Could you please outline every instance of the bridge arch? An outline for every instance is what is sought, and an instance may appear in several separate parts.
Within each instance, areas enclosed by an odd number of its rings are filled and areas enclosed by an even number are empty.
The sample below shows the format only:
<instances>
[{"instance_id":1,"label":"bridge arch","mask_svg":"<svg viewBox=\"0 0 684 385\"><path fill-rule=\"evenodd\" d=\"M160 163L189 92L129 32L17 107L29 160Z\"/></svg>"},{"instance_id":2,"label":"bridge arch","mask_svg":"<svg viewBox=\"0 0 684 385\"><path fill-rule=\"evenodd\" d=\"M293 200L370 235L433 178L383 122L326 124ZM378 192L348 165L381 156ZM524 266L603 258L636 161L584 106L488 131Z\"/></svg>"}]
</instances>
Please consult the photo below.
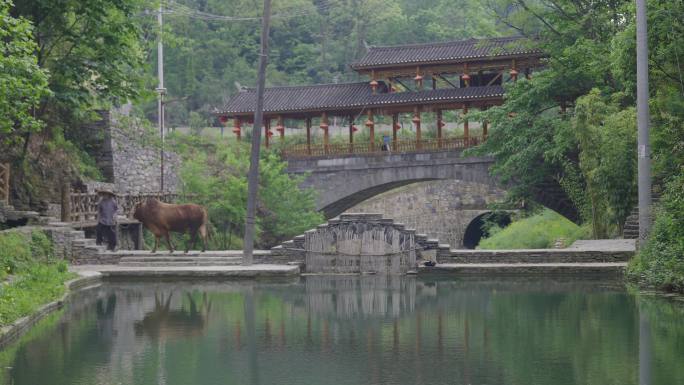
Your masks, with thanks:
<instances>
[{"instance_id":1,"label":"bridge arch","mask_svg":"<svg viewBox=\"0 0 684 385\"><path fill-rule=\"evenodd\" d=\"M465 229L463 236L463 241L462 246L467 249L473 249L477 247L482 239L486 236L484 228L485 222L487 220L492 220L497 223L501 227L505 227L511 223L511 217L510 213L504 211L498 212L489 211L479 215L472 220ZM491 218L492 214L496 216L496 218Z\"/></svg>"},{"instance_id":2,"label":"bridge arch","mask_svg":"<svg viewBox=\"0 0 684 385\"><path fill-rule=\"evenodd\" d=\"M378 195L388 193L398 188L430 181L432 183L452 183L459 188L470 189L466 194L470 202L468 207L459 212L461 216L458 233L462 236L467 225L477 216L489 211L488 204L493 202L486 196L499 195L503 200L504 191L488 173L494 159L487 157L462 157L462 151L453 150L436 152L397 154L371 154L363 156L339 156L332 158L314 158L292 159L288 161L288 173L305 176L301 187L309 187L317 191L317 209L321 210L327 218L332 218ZM577 211L567 198L559 185L550 184L534 193L536 200L541 204L560 213L576 223L579 218ZM441 242L450 243L456 247L462 246L462 239L458 239L458 243L441 238ZM402 218L389 212L385 212L387 216L400 220ZM433 193L428 189L423 189L422 194L428 196ZM412 225L429 234L428 230L416 225ZM364 210L371 213L369 205L364 205Z\"/></svg>"}]
</instances>

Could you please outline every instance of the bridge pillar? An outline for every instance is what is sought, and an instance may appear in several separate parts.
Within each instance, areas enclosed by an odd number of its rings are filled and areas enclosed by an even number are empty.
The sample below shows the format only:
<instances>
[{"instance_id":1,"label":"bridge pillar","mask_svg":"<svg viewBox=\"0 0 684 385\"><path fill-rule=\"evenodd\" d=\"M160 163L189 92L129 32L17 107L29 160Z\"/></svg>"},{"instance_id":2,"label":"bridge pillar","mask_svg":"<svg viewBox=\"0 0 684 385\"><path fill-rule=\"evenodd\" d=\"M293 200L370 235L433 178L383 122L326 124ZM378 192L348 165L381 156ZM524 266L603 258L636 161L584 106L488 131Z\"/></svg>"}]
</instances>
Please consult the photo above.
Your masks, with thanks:
<instances>
[{"instance_id":1,"label":"bridge pillar","mask_svg":"<svg viewBox=\"0 0 684 385\"><path fill-rule=\"evenodd\" d=\"M444 125L443 118L442 110L438 110L436 111L437 119L437 134L438 148L442 148L442 138L443 136L442 129Z\"/></svg>"},{"instance_id":2,"label":"bridge pillar","mask_svg":"<svg viewBox=\"0 0 684 385\"><path fill-rule=\"evenodd\" d=\"M467 117L468 111L468 107L469 107L467 103L464 103L463 110L463 114L464 120L463 125L464 123L463 129L464 135L465 147L469 147L470 143L469 136L469 122Z\"/></svg>"},{"instance_id":3,"label":"bridge pillar","mask_svg":"<svg viewBox=\"0 0 684 385\"><path fill-rule=\"evenodd\" d=\"M327 154L329 149L329 134L328 130L329 126L328 121L328 117L326 112L323 112L321 118L320 127L323 131L324 152Z\"/></svg>"},{"instance_id":4,"label":"bridge pillar","mask_svg":"<svg viewBox=\"0 0 684 385\"><path fill-rule=\"evenodd\" d=\"M484 120L482 124L482 132L483 140L486 140L488 135L488 121L486 120Z\"/></svg>"},{"instance_id":5,"label":"bridge pillar","mask_svg":"<svg viewBox=\"0 0 684 385\"><path fill-rule=\"evenodd\" d=\"M265 133L264 138L264 143L266 148L269 148L269 141L270 137L272 134L270 130L270 123L271 119L267 117L264 121L264 129ZM261 128L256 127L256 123L255 125L255 129L259 129Z\"/></svg>"},{"instance_id":6,"label":"bridge pillar","mask_svg":"<svg viewBox=\"0 0 684 385\"><path fill-rule=\"evenodd\" d=\"M279 133L281 144L284 142L285 134L285 128L283 118L280 114L277 118L277 124L276 129Z\"/></svg>"},{"instance_id":7,"label":"bridge pillar","mask_svg":"<svg viewBox=\"0 0 684 385\"><path fill-rule=\"evenodd\" d=\"M414 116L412 120L415 125L416 129L416 146L417 150L422 148L421 139L421 122L420 111L419 107L415 107L414 112Z\"/></svg>"},{"instance_id":8,"label":"bridge pillar","mask_svg":"<svg viewBox=\"0 0 684 385\"><path fill-rule=\"evenodd\" d=\"M369 129L369 152L374 152L374 119L373 112L370 108L368 111L368 120L366 121L366 125Z\"/></svg>"},{"instance_id":9,"label":"bridge pillar","mask_svg":"<svg viewBox=\"0 0 684 385\"><path fill-rule=\"evenodd\" d=\"M354 132L356 131L356 127L354 125L354 117L350 115L349 118L349 152L352 153L354 152Z\"/></svg>"},{"instance_id":10,"label":"bridge pillar","mask_svg":"<svg viewBox=\"0 0 684 385\"><path fill-rule=\"evenodd\" d=\"M232 131L236 136L237 141L240 142L241 140L241 121L239 118L235 118L234 121L234 127Z\"/></svg>"},{"instance_id":11,"label":"bridge pillar","mask_svg":"<svg viewBox=\"0 0 684 385\"><path fill-rule=\"evenodd\" d=\"M399 124L399 117L397 113L396 113L392 115L392 148L395 152L396 151L398 150L397 143L397 132L401 127Z\"/></svg>"}]
</instances>

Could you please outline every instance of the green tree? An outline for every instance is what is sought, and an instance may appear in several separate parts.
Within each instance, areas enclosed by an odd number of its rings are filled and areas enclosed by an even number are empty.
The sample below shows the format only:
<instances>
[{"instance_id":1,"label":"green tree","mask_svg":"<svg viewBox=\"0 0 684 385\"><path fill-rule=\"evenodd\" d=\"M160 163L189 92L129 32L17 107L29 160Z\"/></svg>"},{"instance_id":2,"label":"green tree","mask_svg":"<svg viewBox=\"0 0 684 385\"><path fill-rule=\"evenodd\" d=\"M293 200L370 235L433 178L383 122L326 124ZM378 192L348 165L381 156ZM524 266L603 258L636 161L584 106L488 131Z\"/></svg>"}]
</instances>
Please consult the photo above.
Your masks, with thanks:
<instances>
[{"instance_id":1,"label":"green tree","mask_svg":"<svg viewBox=\"0 0 684 385\"><path fill-rule=\"evenodd\" d=\"M12 17L8 12L13 3L8 0L0 0L0 136L2 140L0 146L11 148L16 141L28 133L42 129L43 125L33 114L41 99L50 94L47 88L48 76L47 72L39 67L34 52L37 46L33 39L31 23L26 19Z\"/></svg>"},{"instance_id":2,"label":"green tree","mask_svg":"<svg viewBox=\"0 0 684 385\"><path fill-rule=\"evenodd\" d=\"M244 231L245 211L247 196L247 182L246 177L249 166L249 149L247 143L238 143L226 140L214 141L205 138L180 135L173 136L176 149L183 159L181 174L183 185L183 192L196 195L193 199L207 207L211 224L213 237L212 246L224 249L241 247L241 239ZM285 172L286 164L273 152L263 151L260 163L259 190L257 205L257 247L271 247L282 241L293 237L323 222L323 216L315 210L315 198L312 190L298 188L302 178L292 177Z\"/></svg>"},{"instance_id":3,"label":"green tree","mask_svg":"<svg viewBox=\"0 0 684 385\"><path fill-rule=\"evenodd\" d=\"M80 122L91 120L94 109L107 107L112 103L121 103L139 96L143 86L142 72L144 55L141 46L142 33L137 18L142 2L138 0L21 0L11 10L11 15L29 20L34 26L35 53L38 65L51 73L48 84L51 94L42 98L40 106L33 113L46 123L48 128L61 127L67 139L77 142L84 136L79 132Z\"/></svg>"},{"instance_id":4,"label":"green tree","mask_svg":"<svg viewBox=\"0 0 684 385\"><path fill-rule=\"evenodd\" d=\"M579 166L586 184L586 194L589 205L594 238L605 238L611 236L611 230L621 233L622 225L629 214L635 202L636 188L636 154L634 150L636 146L636 114L634 108L621 109L614 103L606 102L597 88L588 94L577 99L572 128L579 146Z\"/></svg>"}]
</instances>

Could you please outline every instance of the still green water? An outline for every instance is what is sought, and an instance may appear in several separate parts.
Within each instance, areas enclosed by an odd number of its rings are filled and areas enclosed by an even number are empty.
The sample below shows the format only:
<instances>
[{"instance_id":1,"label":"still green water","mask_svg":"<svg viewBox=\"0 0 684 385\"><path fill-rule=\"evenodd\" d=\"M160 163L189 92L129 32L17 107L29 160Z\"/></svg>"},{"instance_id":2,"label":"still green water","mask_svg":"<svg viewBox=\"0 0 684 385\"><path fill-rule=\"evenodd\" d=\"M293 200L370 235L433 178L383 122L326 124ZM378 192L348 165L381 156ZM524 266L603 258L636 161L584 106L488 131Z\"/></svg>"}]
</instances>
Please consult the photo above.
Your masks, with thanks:
<instances>
[{"instance_id":1,"label":"still green water","mask_svg":"<svg viewBox=\"0 0 684 385\"><path fill-rule=\"evenodd\" d=\"M283 384L598 384L684 384L684 304L678 301L630 293L619 282L558 279L487 278L462 280L428 280L412 277L339 277L299 277L296 281L207 283L191 282L111 282L77 293L64 310L39 324L24 339L0 352L1 383L21 385L103 385L126 384L154 385Z\"/></svg>"}]
</instances>

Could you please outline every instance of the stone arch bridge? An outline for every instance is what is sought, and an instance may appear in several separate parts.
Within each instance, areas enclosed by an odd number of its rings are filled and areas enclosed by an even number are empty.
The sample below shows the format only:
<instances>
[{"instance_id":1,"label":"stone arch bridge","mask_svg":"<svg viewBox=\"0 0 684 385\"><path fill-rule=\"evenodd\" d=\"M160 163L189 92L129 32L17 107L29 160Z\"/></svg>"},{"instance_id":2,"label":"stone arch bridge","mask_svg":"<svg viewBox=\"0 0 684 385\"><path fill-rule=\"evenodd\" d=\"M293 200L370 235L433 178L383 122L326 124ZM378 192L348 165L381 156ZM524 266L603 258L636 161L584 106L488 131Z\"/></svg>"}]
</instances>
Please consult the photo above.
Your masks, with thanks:
<instances>
[{"instance_id":1,"label":"stone arch bridge","mask_svg":"<svg viewBox=\"0 0 684 385\"><path fill-rule=\"evenodd\" d=\"M331 218L359 205L365 211L382 212L395 219L405 221L430 236L451 243L452 247L469 247L472 241L464 240L464 235L473 232L473 227L479 228L482 215L490 211L489 204L504 197L504 191L488 173L494 160L488 157L463 157L460 150L416 153L357 155L294 159L288 159L288 173L306 176L302 186L312 188L318 192L317 207L327 218ZM557 183L550 183L532 194L537 202L577 223L579 217L577 211ZM413 206L413 202L405 197L385 199L370 199L380 194L391 194L391 190L416 183L425 187L413 192L415 200L420 200L427 209L433 211L423 215L423 219L407 219L412 215L400 209ZM444 203L440 206L438 195L446 196L450 210L445 210ZM446 223L438 223L441 215L443 222L462 221L457 225ZM439 230L451 226L449 235ZM448 186L444 185L446 181L454 181ZM432 184L419 183L433 180Z\"/></svg>"}]
</instances>

